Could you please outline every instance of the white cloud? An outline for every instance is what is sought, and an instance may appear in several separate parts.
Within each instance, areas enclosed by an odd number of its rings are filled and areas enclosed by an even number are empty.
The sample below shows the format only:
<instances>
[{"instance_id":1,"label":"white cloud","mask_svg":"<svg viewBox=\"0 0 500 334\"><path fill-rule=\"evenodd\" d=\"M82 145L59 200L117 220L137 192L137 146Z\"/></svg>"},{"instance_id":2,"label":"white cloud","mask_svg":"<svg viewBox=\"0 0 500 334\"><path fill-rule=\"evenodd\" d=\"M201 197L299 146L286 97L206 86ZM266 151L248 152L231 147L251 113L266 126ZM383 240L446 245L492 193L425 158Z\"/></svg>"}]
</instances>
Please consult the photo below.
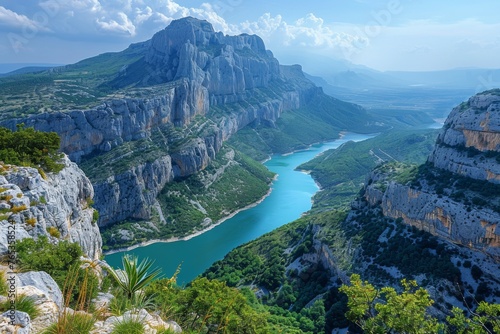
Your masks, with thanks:
<instances>
[{"instance_id":1,"label":"white cloud","mask_svg":"<svg viewBox=\"0 0 500 334\"><path fill-rule=\"evenodd\" d=\"M101 19L97 19L96 22L101 29L105 31L110 32L128 35L134 37L136 34L136 28L134 24L130 20L126 14L122 12L118 12L117 15L119 19L118 21L113 19L108 19L108 22L104 17Z\"/></svg>"},{"instance_id":2,"label":"white cloud","mask_svg":"<svg viewBox=\"0 0 500 334\"><path fill-rule=\"evenodd\" d=\"M19 14L4 7L0 5L0 25L13 30L39 31L45 31L49 29L42 24L45 22L37 22L31 19L24 15Z\"/></svg>"},{"instance_id":3,"label":"white cloud","mask_svg":"<svg viewBox=\"0 0 500 334\"><path fill-rule=\"evenodd\" d=\"M365 47L370 41L365 37L347 33L334 31L331 27L325 24L323 19L311 13L297 20L293 23L286 22L280 14L273 17L269 12L260 17L258 21L252 22L247 21L241 24L241 30L261 36L266 42L274 47L302 47L314 48L319 52L337 56L341 56L355 48Z\"/></svg>"}]
</instances>

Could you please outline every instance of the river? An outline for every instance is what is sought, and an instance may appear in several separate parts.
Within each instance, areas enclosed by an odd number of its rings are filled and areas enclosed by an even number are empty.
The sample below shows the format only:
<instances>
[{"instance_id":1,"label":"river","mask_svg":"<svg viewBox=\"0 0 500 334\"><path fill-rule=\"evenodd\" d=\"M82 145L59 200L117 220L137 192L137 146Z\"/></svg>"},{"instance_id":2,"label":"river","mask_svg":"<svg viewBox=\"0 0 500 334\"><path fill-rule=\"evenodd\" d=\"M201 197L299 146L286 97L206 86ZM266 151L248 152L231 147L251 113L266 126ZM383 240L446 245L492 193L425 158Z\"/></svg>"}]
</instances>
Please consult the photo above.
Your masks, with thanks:
<instances>
[{"instance_id":1,"label":"river","mask_svg":"<svg viewBox=\"0 0 500 334\"><path fill-rule=\"evenodd\" d=\"M320 153L329 149L336 148L348 141L361 141L372 137L375 135L367 135L348 133L341 138L334 141L314 145L307 149L284 155L274 155L264 165L269 169L279 175L272 185L272 192L258 205L240 212L230 219L198 236L191 239L165 243L160 242L126 251L141 258L147 257L155 261L155 266L161 267L164 276L171 277L180 263L181 270L177 280L178 285L184 285L206 270L214 262L221 259L230 251L236 247L252 240L298 218L311 208L311 198L318 191L318 187L310 175L294 170L297 166L310 160ZM125 252L119 252L105 256L106 261L113 267L121 267L121 258Z\"/></svg>"}]
</instances>

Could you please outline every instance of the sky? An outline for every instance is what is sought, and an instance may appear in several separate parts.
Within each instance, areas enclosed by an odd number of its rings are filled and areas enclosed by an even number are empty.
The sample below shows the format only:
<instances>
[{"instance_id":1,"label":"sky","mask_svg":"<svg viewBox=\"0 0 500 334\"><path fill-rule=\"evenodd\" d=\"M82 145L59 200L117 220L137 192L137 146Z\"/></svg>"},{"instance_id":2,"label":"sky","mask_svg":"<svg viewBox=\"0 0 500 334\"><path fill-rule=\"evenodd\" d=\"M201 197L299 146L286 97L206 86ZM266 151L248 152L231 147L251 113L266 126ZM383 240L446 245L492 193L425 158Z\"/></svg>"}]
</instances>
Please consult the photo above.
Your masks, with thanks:
<instances>
[{"instance_id":1,"label":"sky","mask_svg":"<svg viewBox=\"0 0 500 334\"><path fill-rule=\"evenodd\" d=\"M341 59L382 71L392 70L423 71L457 68L500 68L500 0L314 0L214 0L210 1L186 0L0 0L0 63L41 63L68 64L105 52L122 50L132 43L150 39L154 33L164 28L174 19L190 16L208 20L216 30L231 35L245 33L258 34L282 64L303 63L306 72L308 59Z\"/></svg>"}]
</instances>

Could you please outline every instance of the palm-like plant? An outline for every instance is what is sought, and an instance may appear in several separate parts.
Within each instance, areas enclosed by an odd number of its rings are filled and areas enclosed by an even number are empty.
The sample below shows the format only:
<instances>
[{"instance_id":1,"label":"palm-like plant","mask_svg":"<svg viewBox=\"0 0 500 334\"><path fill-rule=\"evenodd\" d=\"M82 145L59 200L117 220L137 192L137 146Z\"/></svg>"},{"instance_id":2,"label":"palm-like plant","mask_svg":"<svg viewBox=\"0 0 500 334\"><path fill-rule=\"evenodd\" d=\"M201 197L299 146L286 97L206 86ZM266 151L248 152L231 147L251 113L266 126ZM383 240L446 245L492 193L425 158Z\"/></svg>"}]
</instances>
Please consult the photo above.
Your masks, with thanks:
<instances>
[{"instance_id":1,"label":"palm-like plant","mask_svg":"<svg viewBox=\"0 0 500 334\"><path fill-rule=\"evenodd\" d=\"M118 270L108 267L108 271L113 277L129 299L132 299L135 295L135 293L145 287L159 276L161 272L161 268L155 268L152 272L148 273L154 262L146 258L138 264L138 260L136 256L131 256L127 254L122 259L123 270L119 269Z\"/></svg>"}]
</instances>

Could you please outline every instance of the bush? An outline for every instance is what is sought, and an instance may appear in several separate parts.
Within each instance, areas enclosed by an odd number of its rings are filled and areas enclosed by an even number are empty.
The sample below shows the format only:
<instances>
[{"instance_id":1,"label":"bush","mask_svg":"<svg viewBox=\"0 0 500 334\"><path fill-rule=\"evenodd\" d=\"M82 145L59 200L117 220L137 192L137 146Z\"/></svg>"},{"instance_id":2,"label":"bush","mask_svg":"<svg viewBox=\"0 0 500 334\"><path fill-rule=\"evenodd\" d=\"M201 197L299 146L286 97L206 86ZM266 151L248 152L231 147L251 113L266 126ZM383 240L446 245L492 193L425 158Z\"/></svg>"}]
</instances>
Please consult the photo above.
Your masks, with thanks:
<instances>
[{"instance_id":1,"label":"bush","mask_svg":"<svg viewBox=\"0 0 500 334\"><path fill-rule=\"evenodd\" d=\"M47 228L47 232L53 237L58 238L60 238L61 235L59 230L55 227L53 226L49 226L51 227Z\"/></svg>"},{"instance_id":2,"label":"bush","mask_svg":"<svg viewBox=\"0 0 500 334\"><path fill-rule=\"evenodd\" d=\"M110 334L143 334L145 331L144 325L142 323L141 319L132 317L127 317L127 318L121 321L116 323L113 330Z\"/></svg>"},{"instance_id":3,"label":"bush","mask_svg":"<svg viewBox=\"0 0 500 334\"><path fill-rule=\"evenodd\" d=\"M90 299L97 294L98 278L94 275L79 267L81 263L80 258L82 254L81 248L78 244L65 241L61 241L56 244L52 244L46 236L41 236L37 241L30 238L26 238L20 241L16 242L17 258L19 268L23 271L44 271L54 278L54 279L63 292L68 284L67 280L69 276L74 282L72 283L73 287L70 292L71 296L70 300L73 304L81 297L80 293L89 294L85 299ZM76 272L72 268L77 268Z\"/></svg>"},{"instance_id":4,"label":"bush","mask_svg":"<svg viewBox=\"0 0 500 334\"><path fill-rule=\"evenodd\" d=\"M42 334L64 334L68 333L83 334L89 334L95 322L95 319L92 315L84 313L74 313L72 314L64 312L59 318L57 322L48 327Z\"/></svg>"},{"instance_id":5,"label":"bush","mask_svg":"<svg viewBox=\"0 0 500 334\"><path fill-rule=\"evenodd\" d=\"M474 280L478 281L476 280L480 279L483 273L483 272L477 265L473 265L471 269L471 274L474 279Z\"/></svg>"},{"instance_id":6,"label":"bush","mask_svg":"<svg viewBox=\"0 0 500 334\"><path fill-rule=\"evenodd\" d=\"M37 221L38 220L34 217L33 217L26 219L26 223L31 226L34 227Z\"/></svg>"},{"instance_id":7,"label":"bush","mask_svg":"<svg viewBox=\"0 0 500 334\"><path fill-rule=\"evenodd\" d=\"M0 128L0 160L7 164L22 165L34 167L39 167L48 172L58 172L65 166L58 162L62 156L58 151L60 144L60 139L56 132L41 132L37 131L32 128L25 128L21 123L15 133L6 128Z\"/></svg>"},{"instance_id":8,"label":"bush","mask_svg":"<svg viewBox=\"0 0 500 334\"><path fill-rule=\"evenodd\" d=\"M4 296L7 295L8 291L8 285L5 279L5 275L3 271L0 271L0 295Z\"/></svg>"},{"instance_id":9,"label":"bush","mask_svg":"<svg viewBox=\"0 0 500 334\"><path fill-rule=\"evenodd\" d=\"M18 311L24 312L28 314L32 320L38 316L39 312L37 308L33 299L27 296L21 295L17 295L15 301L15 309ZM0 305L0 312L4 312L9 310L11 306L11 301L8 299Z\"/></svg>"}]
</instances>

